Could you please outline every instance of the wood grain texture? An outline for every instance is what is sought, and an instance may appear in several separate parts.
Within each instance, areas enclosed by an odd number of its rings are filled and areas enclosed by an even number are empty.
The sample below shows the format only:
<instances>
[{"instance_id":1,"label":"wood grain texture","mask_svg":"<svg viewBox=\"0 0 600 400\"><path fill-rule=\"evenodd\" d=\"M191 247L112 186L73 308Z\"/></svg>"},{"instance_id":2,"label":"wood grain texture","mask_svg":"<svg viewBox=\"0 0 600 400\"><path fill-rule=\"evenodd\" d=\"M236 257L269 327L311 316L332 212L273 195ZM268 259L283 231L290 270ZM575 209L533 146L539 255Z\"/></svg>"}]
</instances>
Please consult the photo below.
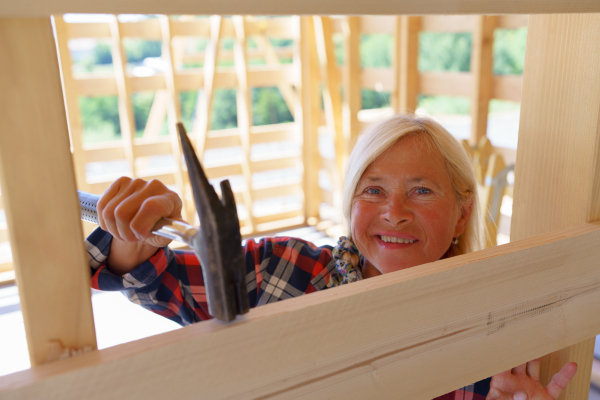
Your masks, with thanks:
<instances>
[{"instance_id":1,"label":"wood grain texture","mask_svg":"<svg viewBox=\"0 0 600 400\"><path fill-rule=\"evenodd\" d=\"M132 94L126 70L128 61L120 33L120 26L121 24L116 15L112 15L109 23L112 41L111 45L111 49L113 65L118 94L118 115L120 123L122 141L127 163L129 167L129 175L135 177L137 174L133 142L136 131L135 121L131 96Z\"/></svg>"},{"instance_id":2,"label":"wood grain texture","mask_svg":"<svg viewBox=\"0 0 600 400\"><path fill-rule=\"evenodd\" d=\"M69 40L68 25L64 20L63 16L58 15L53 17L54 21L57 48L58 48L62 85L71 143L73 149L72 153L77 185L78 189L85 191L89 191L86 181L85 161L85 154L83 150L83 125L80 113L77 91L72 71L72 62L68 45Z\"/></svg>"},{"instance_id":3,"label":"wood grain texture","mask_svg":"<svg viewBox=\"0 0 600 400\"><path fill-rule=\"evenodd\" d=\"M418 69L419 39L420 23L421 18L417 17L402 16L398 18L399 27L398 44L399 59L398 80L399 112L404 113L415 112L417 107L419 74Z\"/></svg>"},{"instance_id":4,"label":"wood grain texture","mask_svg":"<svg viewBox=\"0 0 600 400\"><path fill-rule=\"evenodd\" d=\"M524 76L519 138L515 176L514 198L510 240L518 240L600 218L600 101L600 14L588 15L530 16ZM575 361L579 364L579 372L566 391L563 399L581 399L588 394L591 363L589 350L594 348L590 340L543 359L543 379L547 381L557 370L558 365L568 360Z\"/></svg>"},{"instance_id":5,"label":"wood grain texture","mask_svg":"<svg viewBox=\"0 0 600 400\"><path fill-rule=\"evenodd\" d=\"M212 320L185 328L0 378L0 396L6 400L43 397L100 399L105 398L145 399L150 397L276 399L284 398L397 399L428 399L502 371L536 357L600 333L600 320L594 318L600 311L600 246L600 224L584 224L545 235L393 273L344 286L252 309L247 316L227 325Z\"/></svg>"},{"instance_id":6,"label":"wood grain texture","mask_svg":"<svg viewBox=\"0 0 600 400\"><path fill-rule=\"evenodd\" d=\"M24 16L28 17L70 13L155 14L241 15L383 15L474 14L540 14L563 13L600 13L600 4L594 0L577 0L573 1L555 0L533 0L529 1L503 0L466 0L462 1L430 0L417 1L407 0L374 0L367 2L355 0L344 1L330 0L308 0L301 2L282 2L278 0L258 0L250 2L242 0L223 0L218 2L203 0L142 1L129 1L110 0L99 2L91 0L44 0L10 1L4 0L0 9L0 16L7 17Z\"/></svg>"},{"instance_id":7,"label":"wood grain texture","mask_svg":"<svg viewBox=\"0 0 600 400\"><path fill-rule=\"evenodd\" d=\"M320 106L319 67L312 17L298 17L298 36L295 47L296 56L294 61L300 68L301 78L296 88L301 103L295 115L296 121L302 124L303 177L304 205L304 212L306 221L319 218L319 206L321 202L318 178L320 156L318 150L318 129L322 121Z\"/></svg>"},{"instance_id":8,"label":"wood grain texture","mask_svg":"<svg viewBox=\"0 0 600 400\"><path fill-rule=\"evenodd\" d=\"M472 82L471 87L470 105L471 125L471 144L477 144L482 137L486 136L487 130L489 103L492 97L493 77L493 54L494 32L496 25L496 16L477 16L475 19L475 24L472 37L471 58L471 78Z\"/></svg>"},{"instance_id":9,"label":"wood grain texture","mask_svg":"<svg viewBox=\"0 0 600 400\"><path fill-rule=\"evenodd\" d=\"M345 151L350 151L351 144L354 143L360 132L360 124L358 120L358 113L362 108L362 94L360 78L361 65L360 54L360 21L359 17L344 17L342 24L344 59L343 88L342 119L343 137L348 144Z\"/></svg>"},{"instance_id":10,"label":"wood grain texture","mask_svg":"<svg viewBox=\"0 0 600 400\"><path fill-rule=\"evenodd\" d=\"M2 192L11 239L12 254L18 283L30 357L32 365L38 365L46 361L49 340L60 340L64 346L72 348L97 347L92 315L89 270L84 249L74 174L69 145L68 131L56 51L50 18L38 19L0 19L0 107L4 112L0 122L0 173Z\"/></svg>"}]
</instances>

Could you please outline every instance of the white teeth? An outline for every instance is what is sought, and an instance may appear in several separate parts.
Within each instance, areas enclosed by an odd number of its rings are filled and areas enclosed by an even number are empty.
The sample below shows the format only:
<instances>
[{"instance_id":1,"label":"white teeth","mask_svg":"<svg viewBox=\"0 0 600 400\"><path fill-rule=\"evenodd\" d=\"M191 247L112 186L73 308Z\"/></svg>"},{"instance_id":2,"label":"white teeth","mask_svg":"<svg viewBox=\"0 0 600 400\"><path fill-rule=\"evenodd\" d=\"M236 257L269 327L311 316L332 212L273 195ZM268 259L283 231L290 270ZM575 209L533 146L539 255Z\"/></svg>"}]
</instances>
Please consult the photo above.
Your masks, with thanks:
<instances>
[{"instance_id":1,"label":"white teeth","mask_svg":"<svg viewBox=\"0 0 600 400\"><path fill-rule=\"evenodd\" d=\"M380 236L382 240L383 241L389 243L411 243L415 242L415 240L403 239L404 238L385 236Z\"/></svg>"}]
</instances>

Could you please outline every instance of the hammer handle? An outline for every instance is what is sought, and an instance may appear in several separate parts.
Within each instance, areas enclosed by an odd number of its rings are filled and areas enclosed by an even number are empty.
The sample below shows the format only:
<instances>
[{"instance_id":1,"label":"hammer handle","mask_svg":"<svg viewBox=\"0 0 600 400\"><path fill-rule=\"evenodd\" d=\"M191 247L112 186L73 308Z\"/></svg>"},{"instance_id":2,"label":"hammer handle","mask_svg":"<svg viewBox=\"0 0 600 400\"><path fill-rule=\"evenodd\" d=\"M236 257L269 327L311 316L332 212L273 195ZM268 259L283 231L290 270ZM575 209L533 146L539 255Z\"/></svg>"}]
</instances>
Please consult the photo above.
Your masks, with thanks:
<instances>
[{"instance_id":1,"label":"hammer handle","mask_svg":"<svg viewBox=\"0 0 600 400\"><path fill-rule=\"evenodd\" d=\"M163 218L156 223L152 230L153 234L173 240L177 240L185 243L189 246L193 246L193 237L198 232L198 228L190 225L183 221L180 221L169 218ZM77 190L79 200L81 219L95 224L99 225L97 206L100 196Z\"/></svg>"}]
</instances>

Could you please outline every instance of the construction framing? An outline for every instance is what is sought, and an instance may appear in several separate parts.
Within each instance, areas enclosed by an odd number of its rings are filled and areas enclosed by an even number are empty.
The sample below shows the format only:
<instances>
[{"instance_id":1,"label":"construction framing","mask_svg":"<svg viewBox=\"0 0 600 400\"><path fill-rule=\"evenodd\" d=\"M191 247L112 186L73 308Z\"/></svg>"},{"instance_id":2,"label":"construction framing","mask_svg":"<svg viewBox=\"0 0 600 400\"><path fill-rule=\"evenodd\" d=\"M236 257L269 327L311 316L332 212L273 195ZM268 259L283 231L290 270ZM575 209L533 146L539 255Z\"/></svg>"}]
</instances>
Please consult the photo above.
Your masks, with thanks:
<instances>
[{"instance_id":1,"label":"construction framing","mask_svg":"<svg viewBox=\"0 0 600 400\"><path fill-rule=\"evenodd\" d=\"M362 398L366 397L428 399L533 358L558 350L545 360L544 373L550 376L565 359L577 361L580 368L576 380L567 388L564 398L582 399L587 397L592 356L589 339L600 333L597 317L599 309L598 225L586 223L600 218L600 77L600 14L530 16L515 187L515 208L511 244L407 270L336 289L259 308L248 317L226 326L211 321L140 341L44 365L51 342L76 351L95 346L87 280L75 194L75 178L68 153L69 147L58 65L49 18L0 19L0 107L6 114L0 121L0 162L2 186L33 369L0 378L1 398L62 397L152 397L160 393L183 396L275 398L306 397ZM463 2L460 9L444 1L380 3L379 13L435 13L536 13L599 12L599 3L546 1L527 2ZM162 12L158 4L64 2L7 3L1 15L27 17L58 12ZM294 7L275 3L218 3L199 11L201 4L171 2L163 6L166 13L247 13L294 13ZM343 6L321 1L319 7L303 2L304 12L347 14L377 10L377 3L350 2ZM47 325L37 326L47 314L60 330L47 330ZM303 24L318 24L327 31L327 20L303 20Z\"/></svg>"}]
</instances>

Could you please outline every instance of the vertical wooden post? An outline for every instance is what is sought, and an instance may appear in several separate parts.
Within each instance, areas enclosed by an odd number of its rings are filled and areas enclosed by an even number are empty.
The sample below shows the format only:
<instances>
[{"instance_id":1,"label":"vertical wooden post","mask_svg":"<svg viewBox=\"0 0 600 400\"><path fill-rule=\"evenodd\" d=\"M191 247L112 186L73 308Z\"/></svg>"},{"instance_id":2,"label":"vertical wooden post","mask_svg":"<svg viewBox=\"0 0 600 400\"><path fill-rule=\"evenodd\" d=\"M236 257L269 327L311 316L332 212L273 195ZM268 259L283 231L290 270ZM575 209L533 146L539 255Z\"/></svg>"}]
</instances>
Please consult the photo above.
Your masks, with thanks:
<instances>
[{"instance_id":1,"label":"vertical wooden post","mask_svg":"<svg viewBox=\"0 0 600 400\"><path fill-rule=\"evenodd\" d=\"M337 65L332 42L332 35L333 31L331 17L314 17L315 35L320 68L321 79L323 83L323 100L327 125L335 140L336 163L340 180L342 176L347 155L346 142L343 135L342 120L341 101L339 71Z\"/></svg>"},{"instance_id":2,"label":"vertical wooden post","mask_svg":"<svg viewBox=\"0 0 600 400\"><path fill-rule=\"evenodd\" d=\"M183 170L182 165L182 153L176 129L176 123L182 121L181 112L181 107L177 91L175 79L175 67L171 42L172 41L170 16L162 15L159 18L162 37L161 55L166 64L165 77L165 81L167 89L166 94L168 98L167 105L167 116L175 167L174 175L176 185L182 199L183 204L182 213L183 218L188 219L195 215L193 201L189 201L186 191L187 175ZM160 94L158 91L155 96L155 102ZM201 152L197 156L202 157Z\"/></svg>"},{"instance_id":3,"label":"vertical wooden post","mask_svg":"<svg viewBox=\"0 0 600 400\"><path fill-rule=\"evenodd\" d=\"M61 345L73 349L96 346L94 325L92 316L89 269L87 265L76 193L75 178L71 158L67 124L55 43L50 18L33 19L0 19L0 109L4 110L0 122L0 175L13 256L30 357L32 366L47 362L52 341L60 341Z\"/></svg>"},{"instance_id":4,"label":"vertical wooden post","mask_svg":"<svg viewBox=\"0 0 600 400\"><path fill-rule=\"evenodd\" d=\"M73 152L72 152L77 185L80 190L89 191L86 180L85 165L83 146L83 127L81 119L77 93L72 71L72 62L68 45L69 38L68 31L68 26L62 15L54 16L54 21L59 58L65 105Z\"/></svg>"},{"instance_id":5,"label":"vertical wooden post","mask_svg":"<svg viewBox=\"0 0 600 400\"><path fill-rule=\"evenodd\" d=\"M309 222L316 222L319 215L320 193L318 182L318 175L320 167L320 158L318 146L318 128L322 119L320 106L321 102L319 76L318 56L316 52L315 33L312 17L300 17L299 37L296 45L297 51L297 56L301 70L301 80L296 87L301 100L301 107L297 108L295 116L296 124L302 120L303 154L304 176L303 175L304 188L305 220Z\"/></svg>"},{"instance_id":6,"label":"vertical wooden post","mask_svg":"<svg viewBox=\"0 0 600 400\"><path fill-rule=\"evenodd\" d=\"M472 84L470 104L471 124L471 144L477 144L482 137L486 136L489 104L492 95L493 77L493 48L494 32L496 25L496 16L477 16L475 19L475 27L472 38L471 65L471 70Z\"/></svg>"},{"instance_id":7,"label":"vertical wooden post","mask_svg":"<svg viewBox=\"0 0 600 400\"><path fill-rule=\"evenodd\" d=\"M399 113L410 113L416 111L418 104L418 66L419 44L420 17L407 16L397 17L396 51L397 53L396 59L398 64L397 75L398 76L397 89L398 98L397 103Z\"/></svg>"},{"instance_id":8,"label":"vertical wooden post","mask_svg":"<svg viewBox=\"0 0 600 400\"><path fill-rule=\"evenodd\" d=\"M519 240L577 224L600 219L600 15L596 14L530 16L525 64L519 137L515 176L514 201L511 228L511 241ZM578 373L566 390L563 399L587 399L590 382L590 371L593 358L594 338L585 341L544 357L542 363L542 381L547 382L567 361L576 361L579 367ZM545 333L539 332L542 339Z\"/></svg>"},{"instance_id":9,"label":"vertical wooden post","mask_svg":"<svg viewBox=\"0 0 600 400\"><path fill-rule=\"evenodd\" d=\"M246 44L245 21L243 16L233 16L232 19L236 38L234 46L234 63L239 86L236 94L237 104L237 110L238 130L243 151L242 170L246 185L243 195L244 202L248 212L248 222L250 231L255 229L252 196L252 174L250 168L250 128L253 124L253 118L250 88L248 82L248 76L246 54Z\"/></svg>"},{"instance_id":10,"label":"vertical wooden post","mask_svg":"<svg viewBox=\"0 0 600 400\"><path fill-rule=\"evenodd\" d=\"M202 160L207 135L211 125L211 109L214 92L214 83L219 51L219 44L222 28L222 17L217 15L210 16L210 39L205 51L203 70L203 96L199 99L195 121L193 130L196 134L196 150L199 156Z\"/></svg>"},{"instance_id":11,"label":"vertical wooden post","mask_svg":"<svg viewBox=\"0 0 600 400\"><path fill-rule=\"evenodd\" d=\"M122 140L126 157L132 176L137 178L133 141L136 132L135 121L131 99L131 93L126 72L127 59L122 42L120 32L120 23L118 20L117 15L113 15L109 24L111 33L112 43L112 53L113 65L118 94L118 106Z\"/></svg>"},{"instance_id":12,"label":"vertical wooden post","mask_svg":"<svg viewBox=\"0 0 600 400\"><path fill-rule=\"evenodd\" d=\"M343 68L345 69L343 86L344 88L344 100L342 105L343 127L343 134L346 144L346 151L349 152L353 143L360 132L360 127L358 119L358 113L362 108L362 98L360 70L361 70L360 49L360 17L345 17L343 21L342 28L344 39L344 63Z\"/></svg>"}]
</instances>

